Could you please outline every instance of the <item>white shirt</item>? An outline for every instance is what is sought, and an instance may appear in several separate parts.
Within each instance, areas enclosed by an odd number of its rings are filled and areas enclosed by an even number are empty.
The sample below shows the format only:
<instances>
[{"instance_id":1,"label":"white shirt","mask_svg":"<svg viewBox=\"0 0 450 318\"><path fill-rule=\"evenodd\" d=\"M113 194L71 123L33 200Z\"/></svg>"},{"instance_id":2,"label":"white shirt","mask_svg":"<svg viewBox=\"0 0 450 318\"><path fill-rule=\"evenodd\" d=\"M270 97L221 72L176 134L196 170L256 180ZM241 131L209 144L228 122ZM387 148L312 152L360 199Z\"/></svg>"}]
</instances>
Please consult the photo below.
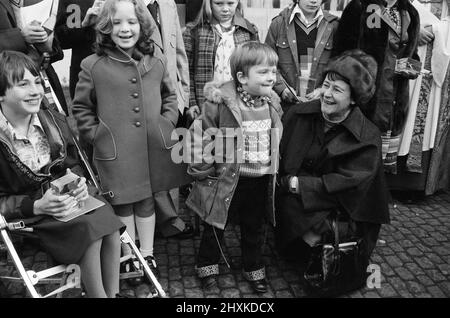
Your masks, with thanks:
<instances>
[{"instance_id":1,"label":"white shirt","mask_svg":"<svg viewBox=\"0 0 450 318\"><path fill-rule=\"evenodd\" d=\"M323 17L323 12L320 6L314 18L311 22L308 22L303 12L297 4L291 14L289 21L289 25L294 19L296 14L299 14L300 16L300 21L301 21L306 25L304 26L308 27L317 21L317 22L319 25Z\"/></svg>"},{"instance_id":2,"label":"white shirt","mask_svg":"<svg viewBox=\"0 0 450 318\"><path fill-rule=\"evenodd\" d=\"M155 1L158 2L158 0L144 0L145 7L146 6L150 5L148 4L153 4Z\"/></svg>"}]
</instances>

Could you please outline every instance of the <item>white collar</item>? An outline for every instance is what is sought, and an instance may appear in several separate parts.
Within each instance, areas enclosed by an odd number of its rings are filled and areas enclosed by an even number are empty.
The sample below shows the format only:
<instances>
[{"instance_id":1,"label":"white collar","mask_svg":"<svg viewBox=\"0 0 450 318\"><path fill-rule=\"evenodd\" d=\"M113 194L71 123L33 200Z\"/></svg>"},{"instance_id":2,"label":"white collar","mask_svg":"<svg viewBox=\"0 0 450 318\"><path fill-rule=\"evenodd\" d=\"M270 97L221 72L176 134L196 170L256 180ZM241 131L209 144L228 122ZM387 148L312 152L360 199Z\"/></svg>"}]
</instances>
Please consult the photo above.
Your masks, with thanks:
<instances>
[{"instance_id":1,"label":"white collar","mask_svg":"<svg viewBox=\"0 0 450 318\"><path fill-rule=\"evenodd\" d=\"M149 6L147 5L152 4L155 2L160 2L157 0L144 0L145 6Z\"/></svg>"},{"instance_id":2,"label":"white collar","mask_svg":"<svg viewBox=\"0 0 450 318\"><path fill-rule=\"evenodd\" d=\"M9 136L9 138L14 139L12 138L21 139L28 137L26 136L22 136L18 135L14 128L1 111L0 112L0 129L2 129L5 133L7 132ZM30 121L30 125L29 127L33 126L37 126L38 127L43 131L44 131L43 127L37 115L38 114L33 114Z\"/></svg>"},{"instance_id":3,"label":"white collar","mask_svg":"<svg viewBox=\"0 0 450 318\"><path fill-rule=\"evenodd\" d=\"M316 14L316 15L312 21L312 22L309 23L305 17L305 16L303 12L300 8L299 5L295 5L295 6L292 12L289 21L289 25L294 19L296 14L300 14L300 19L306 26L310 26L312 24L317 20L317 21L319 25L323 17L323 11L321 7L320 6Z\"/></svg>"}]
</instances>

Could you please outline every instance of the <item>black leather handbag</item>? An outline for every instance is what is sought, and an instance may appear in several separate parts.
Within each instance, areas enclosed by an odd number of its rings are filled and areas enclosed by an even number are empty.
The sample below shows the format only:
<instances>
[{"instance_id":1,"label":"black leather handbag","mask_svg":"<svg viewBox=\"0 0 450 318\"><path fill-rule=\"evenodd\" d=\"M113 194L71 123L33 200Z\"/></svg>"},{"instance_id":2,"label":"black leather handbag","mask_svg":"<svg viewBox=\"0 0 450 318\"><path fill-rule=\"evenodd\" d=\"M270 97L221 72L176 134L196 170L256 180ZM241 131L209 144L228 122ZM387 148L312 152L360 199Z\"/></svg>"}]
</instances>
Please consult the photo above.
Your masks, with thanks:
<instances>
[{"instance_id":1,"label":"black leather handbag","mask_svg":"<svg viewBox=\"0 0 450 318\"><path fill-rule=\"evenodd\" d=\"M364 240L355 236L350 229L346 232L340 242L339 222L337 216L332 216L330 220L331 234L324 241L329 243L324 243L313 248L310 259L304 273L304 279L306 286L306 292L313 297L334 297L362 287L365 283L368 276L367 272L368 258ZM352 226L347 226L348 230Z\"/></svg>"}]
</instances>

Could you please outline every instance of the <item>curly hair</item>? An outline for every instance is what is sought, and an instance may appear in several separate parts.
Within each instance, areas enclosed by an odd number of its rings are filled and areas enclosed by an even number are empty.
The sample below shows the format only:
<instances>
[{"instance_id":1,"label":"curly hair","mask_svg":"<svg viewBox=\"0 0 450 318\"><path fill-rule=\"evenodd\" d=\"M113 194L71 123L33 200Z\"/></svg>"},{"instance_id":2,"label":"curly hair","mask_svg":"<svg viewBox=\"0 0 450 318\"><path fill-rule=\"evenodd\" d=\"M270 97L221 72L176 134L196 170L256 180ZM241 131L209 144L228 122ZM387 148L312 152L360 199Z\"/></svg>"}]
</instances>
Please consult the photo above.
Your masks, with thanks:
<instances>
[{"instance_id":1,"label":"curly hair","mask_svg":"<svg viewBox=\"0 0 450 318\"><path fill-rule=\"evenodd\" d=\"M96 37L95 50L98 55L105 55L105 49L111 49L116 47L116 44L112 40L111 35L113 28L112 20L114 15L116 12L116 2L125 1L132 3L135 9L136 16L140 25L140 33L139 38L136 44L136 48L143 54L153 55L154 49L154 44L151 36L156 26L152 21L148 10L142 0L107 0L104 4L99 14L97 23L95 28L96 30Z\"/></svg>"}]
</instances>

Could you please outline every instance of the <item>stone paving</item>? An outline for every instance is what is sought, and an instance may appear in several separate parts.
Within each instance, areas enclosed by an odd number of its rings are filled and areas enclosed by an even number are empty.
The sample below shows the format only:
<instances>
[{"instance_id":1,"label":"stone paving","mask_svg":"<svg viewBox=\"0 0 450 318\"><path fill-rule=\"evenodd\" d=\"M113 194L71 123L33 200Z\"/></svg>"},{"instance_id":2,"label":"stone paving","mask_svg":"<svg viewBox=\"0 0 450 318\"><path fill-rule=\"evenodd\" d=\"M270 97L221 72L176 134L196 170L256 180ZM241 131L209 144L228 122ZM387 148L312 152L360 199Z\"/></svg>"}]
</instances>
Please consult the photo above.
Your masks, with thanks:
<instances>
[{"instance_id":1,"label":"stone paving","mask_svg":"<svg viewBox=\"0 0 450 318\"><path fill-rule=\"evenodd\" d=\"M366 288L341 296L354 298L405 297L450 297L450 192L444 192L410 203L404 203L394 200L391 206L391 224L383 227L371 263L381 267L381 285L377 288ZM169 297L180 298L283 298L306 297L300 281L300 273L296 266L281 259L276 253L273 242L273 233L269 229L264 252L269 288L267 293L260 295L253 294L250 286L244 279L240 269L230 269L224 264L219 265L221 273L218 279L218 287L204 292L194 272L195 254L200 242L200 236L185 240L156 238L155 245L155 253L160 270L160 282ZM25 266L37 270L45 268L47 263L47 255L28 244L19 245ZM224 253L233 264L240 264L239 228L236 226L226 229ZM27 297L25 289L21 284L7 282L0 286L3 297ZM132 297L145 297L149 291L149 286L145 284L132 288L122 281L121 292ZM14 270L11 260L7 260L4 251L0 256L0 276L13 274ZM183 219L193 218L183 212ZM68 292L68 297L76 297L72 295Z\"/></svg>"}]
</instances>

